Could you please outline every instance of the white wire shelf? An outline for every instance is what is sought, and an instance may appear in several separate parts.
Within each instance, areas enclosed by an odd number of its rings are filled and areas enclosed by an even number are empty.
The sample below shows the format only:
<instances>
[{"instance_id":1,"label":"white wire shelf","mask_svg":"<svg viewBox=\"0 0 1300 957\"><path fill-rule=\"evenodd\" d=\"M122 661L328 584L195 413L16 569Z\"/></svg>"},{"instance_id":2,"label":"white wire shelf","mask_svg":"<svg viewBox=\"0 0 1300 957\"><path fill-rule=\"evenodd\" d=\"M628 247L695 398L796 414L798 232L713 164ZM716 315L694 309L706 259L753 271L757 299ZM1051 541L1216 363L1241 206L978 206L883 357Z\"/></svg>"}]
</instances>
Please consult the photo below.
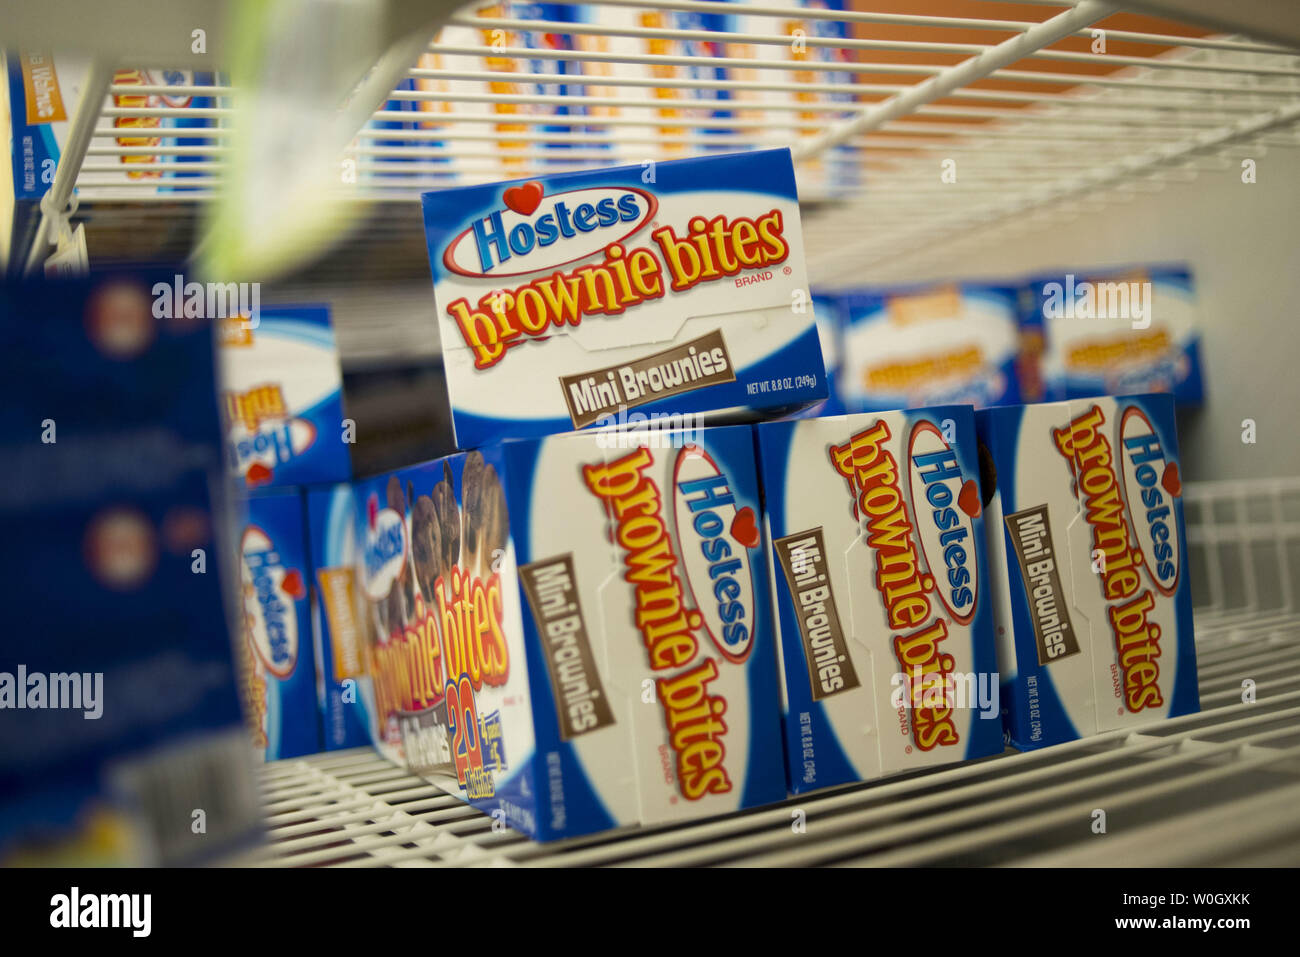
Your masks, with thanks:
<instances>
[{"instance_id":1,"label":"white wire shelf","mask_svg":"<svg viewBox=\"0 0 1300 957\"><path fill-rule=\"evenodd\" d=\"M1022 0L1008 19L1007 4L965 3L962 16L933 15L947 6L866 0L880 11L805 9L790 3L723 3L712 0L601 0L553 6L568 16L541 20L534 4L479 2L453 16L340 158L340 193L383 212L370 216L320 272L333 278L387 279L383 257L417 277L425 269L419 216L402 213L423 191L574 169L788 145L797 157L811 279L828 288L870 276L880 282L943 253L949 243L1039 215L1079 199L1122 202L1132 191L1228 168L1245 150L1300 147L1300 51L1242 36L1216 34L1175 22L1125 16L1121 4L1082 0L1067 8ZM218 106L180 109L113 101L154 88L110 84L82 155L68 155L95 259L183 258L194 248L196 210L221 189L237 110L227 86L189 86L182 92L213 97ZM207 120L209 128L185 130L187 145L148 147L118 141L126 124L165 116ZM144 154L189 160L186 179L122 181L123 158ZM366 256L359 247L379 243L390 256Z\"/></svg>"},{"instance_id":2,"label":"white wire shelf","mask_svg":"<svg viewBox=\"0 0 1300 957\"><path fill-rule=\"evenodd\" d=\"M800 797L772 807L683 826L631 829L543 846L528 840L363 748L267 765L261 774L269 843L260 852L237 863L277 866L399 867L518 866L1076 865L1083 866L1296 865L1300 859L1300 703L1300 613L1294 602L1300 577L1300 479L1186 485L1189 544L1197 606L1198 667L1203 711L1132 732L1116 732L1041 750ZM1105 811L1106 832L1092 831L1097 809ZM1243 700L1248 681L1255 700Z\"/></svg>"}]
</instances>

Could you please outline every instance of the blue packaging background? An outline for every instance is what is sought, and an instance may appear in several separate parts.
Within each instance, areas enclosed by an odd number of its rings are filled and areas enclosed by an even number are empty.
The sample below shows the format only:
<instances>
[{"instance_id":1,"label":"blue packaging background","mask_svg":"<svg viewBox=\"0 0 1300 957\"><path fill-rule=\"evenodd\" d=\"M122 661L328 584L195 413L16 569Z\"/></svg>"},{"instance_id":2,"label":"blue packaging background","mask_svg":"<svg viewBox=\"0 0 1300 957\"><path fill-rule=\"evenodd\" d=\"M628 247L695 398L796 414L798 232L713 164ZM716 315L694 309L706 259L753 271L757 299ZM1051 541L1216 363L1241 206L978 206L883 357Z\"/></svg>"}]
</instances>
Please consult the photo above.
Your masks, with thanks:
<instances>
[{"instance_id":1,"label":"blue packaging background","mask_svg":"<svg viewBox=\"0 0 1300 957\"><path fill-rule=\"evenodd\" d=\"M7 51L5 61L7 65L11 130L9 146L15 201L38 202L51 186L42 179L43 164L51 159L57 165L60 153L49 123L28 123L21 64L16 51ZM163 117L161 126L141 132L137 128L123 128L122 137L157 136L178 146L204 146L212 141L208 139L182 136L185 131L207 128L212 124L207 118ZM171 156L154 166L165 171L156 186L158 192L187 192L182 180L202 174L183 172L183 164L211 159L201 155ZM24 181L22 142L31 138L35 180L30 185ZM218 105L212 97L195 96L190 103L189 108L206 108ZM216 79L212 72L195 72L193 85L212 85ZM180 82L181 74L177 71L162 71L163 76L153 80L171 85ZM72 122L75 106L64 93L67 120ZM139 155L151 155L149 146L140 146ZM124 163L122 168L124 175L131 167Z\"/></svg>"},{"instance_id":2,"label":"blue packaging background","mask_svg":"<svg viewBox=\"0 0 1300 957\"><path fill-rule=\"evenodd\" d=\"M845 318L845 300L840 296L813 292L811 298L821 337L831 336L835 359L826 360L827 350L821 349L826 373L827 397L825 401L813 405L795 414L794 418L810 418L842 414L848 412L838 380L843 360L842 331Z\"/></svg>"},{"instance_id":3,"label":"blue packaging background","mask_svg":"<svg viewBox=\"0 0 1300 957\"><path fill-rule=\"evenodd\" d=\"M206 322L158 322L149 346L131 358L109 358L96 349L86 334L87 301L95 290L108 283L128 282L147 296L153 282L172 273L96 273L84 279L0 285L0 454L10 471L0 491L0 579L12 618L0 654L0 671L104 673L103 717L88 722L78 710L6 711L0 725L0 850L34 835L62 835L93 800L110 796L103 773L110 762L210 731L242 731L221 568L212 538L225 506L211 331ZM101 584L83 558L88 524L107 508L126 508L160 531L171 517L199 519L197 535L170 544L161 534L155 569L137 588L122 590ZM191 547L206 547L207 572L194 574ZM56 443L40 442L47 418L56 426Z\"/></svg>"},{"instance_id":4,"label":"blue packaging background","mask_svg":"<svg viewBox=\"0 0 1300 957\"><path fill-rule=\"evenodd\" d=\"M1006 573L1009 585L1016 662L1014 676L1004 675L1001 694L1005 729L1012 745L1023 751L1077 739L1080 735L1062 706L1048 667L1039 664L1028 599L1006 524L999 530L1004 537L1008 563ZM1179 654L1169 716L1198 712L1199 706L1190 580L1185 563L1188 559L1182 496L1175 499L1180 555L1185 566L1174 599ZM1037 503L1018 503L1014 485L1006 479L1015 476L1024 406L981 410L975 414L978 438L989 449L997 475L997 488L1004 516ZM1117 401L1137 405L1153 424L1169 461L1180 461L1171 395L1117 396ZM1042 740L1036 742L1029 740L1028 681L1031 676L1036 680ZM1071 414L1062 406L1062 424L1068 423ZM1041 437L1041 445L1046 449L1050 436ZM1062 481L1068 481L1063 461Z\"/></svg>"}]
</instances>

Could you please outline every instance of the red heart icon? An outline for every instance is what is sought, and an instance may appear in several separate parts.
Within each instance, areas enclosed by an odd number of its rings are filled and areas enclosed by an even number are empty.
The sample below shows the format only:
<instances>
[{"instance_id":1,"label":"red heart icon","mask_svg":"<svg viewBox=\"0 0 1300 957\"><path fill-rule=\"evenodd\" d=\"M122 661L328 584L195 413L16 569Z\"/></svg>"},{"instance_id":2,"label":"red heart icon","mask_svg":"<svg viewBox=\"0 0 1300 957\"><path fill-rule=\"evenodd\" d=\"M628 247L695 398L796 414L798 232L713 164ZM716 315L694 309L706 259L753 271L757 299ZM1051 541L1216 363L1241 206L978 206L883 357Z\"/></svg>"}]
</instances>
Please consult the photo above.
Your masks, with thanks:
<instances>
[{"instance_id":1,"label":"red heart icon","mask_svg":"<svg viewBox=\"0 0 1300 957\"><path fill-rule=\"evenodd\" d=\"M1161 481L1162 486L1172 497L1179 497L1181 493L1181 483L1178 465L1176 462L1169 462L1163 473Z\"/></svg>"},{"instance_id":2,"label":"red heart icon","mask_svg":"<svg viewBox=\"0 0 1300 957\"><path fill-rule=\"evenodd\" d=\"M753 509L747 506L738 511L730 527L730 532L733 538L747 548L757 547L760 538Z\"/></svg>"},{"instance_id":3,"label":"red heart icon","mask_svg":"<svg viewBox=\"0 0 1300 957\"><path fill-rule=\"evenodd\" d=\"M503 196L505 205L512 210L525 216L531 215L538 207L543 196L543 188L540 182L530 181L523 184L506 189Z\"/></svg>"},{"instance_id":4,"label":"red heart icon","mask_svg":"<svg viewBox=\"0 0 1300 957\"><path fill-rule=\"evenodd\" d=\"M963 512L973 518L978 517L982 511L981 500L978 485L973 479L969 479L963 484L958 497L958 503Z\"/></svg>"},{"instance_id":5,"label":"red heart icon","mask_svg":"<svg viewBox=\"0 0 1300 957\"><path fill-rule=\"evenodd\" d=\"M296 570L291 570L286 573L281 583L281 590L296 600L299 600L305 597L305 588L300 573Z\"/></svg>"},{"instance_id":6,"label":"red heart icon","mask_svg":"<svg viewBox=\"0 0 1300 957\"><path fill-rule=\"evenodd\" d=\"M249 487L254 487L260 484L265 484L270 482L273 474L272 470L266 466L259 463L253 463L248 469L246 473L246 482Z\"/></svg>"}]
</instances>

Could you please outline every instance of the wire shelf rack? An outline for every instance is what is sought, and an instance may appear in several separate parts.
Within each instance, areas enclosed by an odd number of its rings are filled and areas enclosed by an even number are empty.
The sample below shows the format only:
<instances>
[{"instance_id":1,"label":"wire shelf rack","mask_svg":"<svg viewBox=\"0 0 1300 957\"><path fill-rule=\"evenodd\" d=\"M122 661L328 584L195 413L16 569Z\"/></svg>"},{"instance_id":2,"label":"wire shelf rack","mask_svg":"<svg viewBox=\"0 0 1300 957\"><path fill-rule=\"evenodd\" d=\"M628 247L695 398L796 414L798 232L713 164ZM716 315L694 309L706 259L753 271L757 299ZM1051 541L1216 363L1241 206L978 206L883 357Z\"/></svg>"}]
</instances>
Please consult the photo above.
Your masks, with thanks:
<instances>
[{"instance_id":1,"label":"wire shelf rack","mask_svg":"<svg viewBox=\"0 0 1300 957\"><path fill-rule=\"evenodd\" d=\"M961 243L1029 227L1072 206L1091 208L1210 171L1223 171L1271 148L1300 146L1300 50L1134 14L1102 0L1075 3L869 0L854 4L732 3L715 0L602 0L534 4L472 3L451 18L340 157L340 190L372 210L319 272L378 281L425 270L417 197L421 191L566 170L777 146L791 146L797 161L813 283L830 287L860 279L865 269L882 282ZM109 81L88 138L64 156L96 258L185 257L197 241L196 210L221 188L235 112L228 86L143 87ZM205 121L206 128L185 130L186 145L149 147L122 141L124 127L163 116ZM187 160L185 181L121 180L123 159L143 152ZM202 107L140 105L149 94L207 95L218 105Z\"/></svg>"},{"instance_id":2,"label":"wire shelf rack","mask_svg":"<svg viewBox=\"0 0 1300 957\"><path fill-rule=\"evenodd\" d=\"M261 775L269 843L241 863L268 866L411 867L448 866L522 866L1075 865L1080 866L1275 865L1300 863L1300 683L1300 617L1294 603L1300 576L1300 478L1242 483L1188 483L1185 500L1196 612L1201 712L1131 732L1114 732L1050 748L804 796L767 808L686 825L630 829L547 845L532 842L363 748L267 765Z\"/></svg>"}]
</instances>

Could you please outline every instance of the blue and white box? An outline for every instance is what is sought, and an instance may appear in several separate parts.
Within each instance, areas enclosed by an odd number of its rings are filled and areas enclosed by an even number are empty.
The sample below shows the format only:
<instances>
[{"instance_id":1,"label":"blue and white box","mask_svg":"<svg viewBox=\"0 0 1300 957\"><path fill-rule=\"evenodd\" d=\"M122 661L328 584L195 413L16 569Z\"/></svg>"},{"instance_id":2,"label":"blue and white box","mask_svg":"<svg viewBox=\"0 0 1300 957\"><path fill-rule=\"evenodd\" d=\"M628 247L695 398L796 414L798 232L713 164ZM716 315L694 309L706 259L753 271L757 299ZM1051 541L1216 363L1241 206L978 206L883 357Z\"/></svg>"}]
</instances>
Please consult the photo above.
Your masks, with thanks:
<instances>
[{"instance_id":1,"label":"blue and white box","mask_svg":"<svg viewBox=\"0 0 1300 957\"><path fill-rule=\"evenodd\" d=\"M247 722L255 749L269 761L315 753L321 749L309 593L310 566L307 560L303 499L297 489L262 491L245 501L246 519L240 531L238 546L242 627L236 649Z\"/></svg>"},{"instance_id":2,"label":"blue and white box","mask_svg":"<svg viewBox=\"0 0 1300 957\"><path fill-rule=\"evenodd\" d=\"M788 785L796 793L1001 753L1002 735L990 585L985 552L977 450L972 410L965 405L765 423L757 427L780 648Z\"/></svg>"},{"instance_id":3,"label":"blue and white box","mask_svg":"<svg viewBox=\"0 0 1300 957\"><path fill-rule=\"evenodd\" d=\"M0 456L7 474L0 492L0 594L17 615L0 646L0 863L96 865L189 864L215 859L257 838L261 818L232 662L233 570L210 325L200 320L158 320L152 313L153 274L129 272L0 287ZM203 835L191 830L196 806L208 810Z\"/></svg>"},{"instance_id":4,"label":"blue and white box","mask_svg":"<svg viewBox=\"0 0 1300 957\"><path fill-rule=\"evenodd\" d=\"M1039 277L1029 281L1022 323L1042 328L1045 344L1042 368L1049 400L1157 392L1171 392L1179 405L1198 405L1205 397L1200 354L1201 322L1192 275L1187 265L1139 265L1127 267Z\"/></svg>"},{"instance_id":5,"label":"blue and white box","mask_svg":"<svg viewBox=\"0 0 1300 957\"><path fill-rule=\"evenodd\" d=\"M986 519L1005 719L1009 741L1022 751L1199 711L1189 574L1173 398L1166 394L1088 399L985 410L977 413L977 428L995 473Z\"/></svg>"},{"instance_id":6,"label":"blue and white box","mask_svg":"<svg viewBox=\"0 0 1300 957\"><path fill-rule=\"evenodd\" d=\"M328 309L321 305L261 306L258 317L219 320L222 404L227 431L228 470L247 490L347 480L351 474L349 445L352 435L343 411L340 363Z\"/></svg>"},{"instance_id":7,"label":"blue and white box","mask_svg":"<svg viewBox=\"0 0 1300 957\"><path fill-rule=\"evenodd\" d=\"M877 411L945 404L968 404L978 407L1020 402L1016 364L1019 353L1018 288L1009 285L963 282L858 291L847 296L841 379L844 402L850 411Z\"/></svg>"},{"instance_id":8,"label":"blue and white box","mask_svg":"<svg viewBox=\"0 0 1300 957\"><path fill-rule=\"evenodd\" d=\"M580 433L503 443L358 483L374 687L380 725L379 749L444 789L538 840L549 840L623 826L684 820L775 802L785 797L774 638L751 427L737 426L684 432Z\"/></svg>"},{"instance_id":9,"label":"blue and white box","mask_svg":"<svg viewBox=\"0 0 1300 957\"><path fill-rule=\"evenodd\" d=\"M566 174L423 194L424 215L456 443L464 449L507 437L527 437L669 415L703 414L739 416L801 407L827 397L825 373L808 289L793 168L788 150L774 150Z\"/></svg>"}]
</instances>

